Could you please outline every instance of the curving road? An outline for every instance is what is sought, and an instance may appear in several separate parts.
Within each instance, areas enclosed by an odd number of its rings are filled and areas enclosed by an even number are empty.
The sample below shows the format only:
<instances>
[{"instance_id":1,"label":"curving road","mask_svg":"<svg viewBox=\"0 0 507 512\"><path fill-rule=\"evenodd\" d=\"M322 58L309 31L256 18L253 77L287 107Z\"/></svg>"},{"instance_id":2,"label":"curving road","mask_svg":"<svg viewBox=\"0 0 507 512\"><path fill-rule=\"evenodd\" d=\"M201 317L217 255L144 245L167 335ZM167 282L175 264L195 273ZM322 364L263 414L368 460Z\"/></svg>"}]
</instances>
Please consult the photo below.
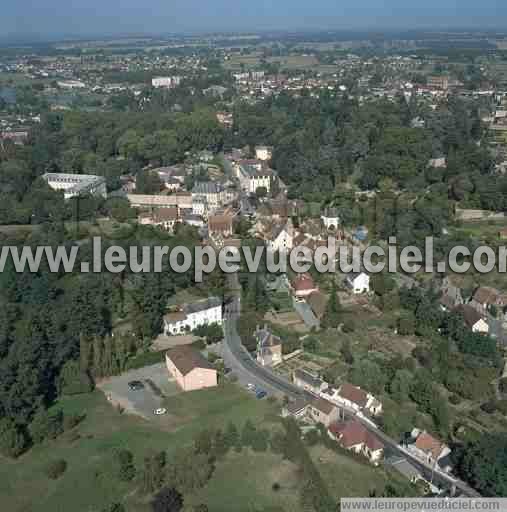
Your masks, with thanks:
<instances>
[{"instance_id":1,"label":"curving road","mask_svg":"<svg viewBox=\"0 0 507 512\"><path fill-rule=\"evenodd\" d=\"M238 334L236 325L240 318L241 303L240 298L240 292L237 274L229 274L229 286L233 293L230 302L225 306L224 319L224 346L223 355L225 364L235 372L241 380L253 383L259 387L293 398L315 399L314 395L303 390L266 368L259 365L250 355L244 347ZM341 406L346 417L355 417L367 429L380 438L390 453L408 460L415 466L428 481L432 481L441 488L458 489L467 497L480 497L479 493L462 481L435 470L429 465L421 461L399 445L395 439L391 438L371 423L356 415L355 411Z\"/></svg>"}]
</instances>

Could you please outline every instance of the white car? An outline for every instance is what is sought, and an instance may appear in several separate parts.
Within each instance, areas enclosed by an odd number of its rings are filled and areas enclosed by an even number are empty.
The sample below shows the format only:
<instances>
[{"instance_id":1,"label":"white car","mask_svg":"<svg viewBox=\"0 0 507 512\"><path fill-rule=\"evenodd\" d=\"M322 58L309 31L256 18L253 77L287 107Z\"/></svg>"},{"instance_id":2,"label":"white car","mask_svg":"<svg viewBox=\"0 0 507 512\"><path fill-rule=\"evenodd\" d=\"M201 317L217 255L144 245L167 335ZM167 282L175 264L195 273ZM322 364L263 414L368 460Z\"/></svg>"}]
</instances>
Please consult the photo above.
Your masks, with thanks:
<instances>
[{"instance_id":1,"label":"white car","mask_svg":"<svg viewBox=\"0 0 507 512\"><path fill-rule=\"evenodd\" d=\"M154 414L157 415L162 415L166 414L167 411L166 408L158 408L154 410Z\"/></svg>"},{"instance_id":2,"label":"white car","mask_svg":"<svg viewBox=\"0 0 507 512\"><path fill-rule=\"evenodd\" d=\"M248 383L246 387L249 391L251 391L255 390L255 385L251 383Z\"/></svg>"}]
</instances>

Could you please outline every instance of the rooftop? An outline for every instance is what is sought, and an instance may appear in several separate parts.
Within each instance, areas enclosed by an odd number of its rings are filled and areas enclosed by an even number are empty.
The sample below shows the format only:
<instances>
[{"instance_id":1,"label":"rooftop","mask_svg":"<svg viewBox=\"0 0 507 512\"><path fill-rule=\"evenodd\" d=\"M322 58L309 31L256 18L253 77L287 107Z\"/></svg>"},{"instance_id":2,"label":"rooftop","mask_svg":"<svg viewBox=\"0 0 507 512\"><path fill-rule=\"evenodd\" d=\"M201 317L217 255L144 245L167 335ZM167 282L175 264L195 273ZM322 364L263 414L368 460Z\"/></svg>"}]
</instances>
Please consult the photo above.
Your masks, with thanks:
<instances>
[{"instance_id":1,"label":"rooftop","mask_svg":"<svg viewBox=\"0 0 507 512\"><path fill-rule=\"evenodd\" d=\"M182 345L168 350L166 356L176 367L182 375L186 375L197 368L214 369L214 368L204 356L198 351L187 345Z\"/></svg>"},{"instance_id":2,"label":"rooftop","mask_svg":"<svg viewBox=\"0 0 507 512\"><path fill-rule=\"evenodd\" d=\"M339 396L350 401L362 407L366 406L367 402L367 393L363 390L349 383L343 383L339 390Z\"/></svg>"}]
</instances>

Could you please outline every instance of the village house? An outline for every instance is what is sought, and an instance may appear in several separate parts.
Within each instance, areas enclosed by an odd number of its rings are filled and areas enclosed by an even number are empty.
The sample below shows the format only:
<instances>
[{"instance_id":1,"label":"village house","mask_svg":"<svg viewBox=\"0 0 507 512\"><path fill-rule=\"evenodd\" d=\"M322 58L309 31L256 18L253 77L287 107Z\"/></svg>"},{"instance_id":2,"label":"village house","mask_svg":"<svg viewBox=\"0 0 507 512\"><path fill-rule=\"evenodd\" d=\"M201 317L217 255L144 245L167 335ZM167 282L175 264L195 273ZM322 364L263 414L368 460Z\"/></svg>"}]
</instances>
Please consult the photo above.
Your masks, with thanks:
<instances>
[{"instance_id":1,"label":"village house","mask_svg":"<svg viewBox=\"0 0 507 512\"><path fill-rule=\"evenodd\" d=\"M488 334L489 332L489 327L488 323L484 320L480 313L470 305L467 304L458 306L454 311L462 315L466 326L470 329L475 333Z\"/></svg>"},{"instance_id":2,"label":"village house","mask_svg":"<svg viewBox=\"0 0 507 512\"><path fill-rule=\"evenodd\" d=\"M326 382L306 371L301 369L296 369L293 373L293 381L295 385L299 387L316 395L319 395L322 391L328 387L328 385Z\"/></svg>"},{"instance_id":3,"label":"village house","mask_svg":"<svg viewBox=\"0 0 507 512\"><path fill-rule=\"evenodd\" d=\"M201 200L199 201L205 200L207 205L208 211L213 211L224 205L227 199L227 195L222 185L215 182L207 181L209 182L199 182L194 185L191 193L192 197L192 201ZM202 214L197 212L193 210L193 213L198 214Z\"/></svg>"},{"instance_id":4,"label":"village house","mask_svg":"<svg viewBox=\"0 0 507 512\"><path fill-rule=\"evenodd\" d=\"M440 306L443 311L452 311L456 307L464 303L460 288L454 285L447 276L443 281L441 289L442 295L439 301L440 302Z\"/></svg>"},{"instance_id":5,"label":"village house","mask_svg":"<svg viewBox=\"0 0 507 512\"><path fill-rule=\"evenodd\" d=\"M414 429L411 433L411 437L414 442L407 445L407 449L414 455L428 464L447 472L451 469L448 456L451 452L451 450L446 444L430 435L425 431L421 431L418 429Z\"/></svg>"},{"instance_id":6,"label":"village house","mask_svg":"<svg viewBox=\"0 0 507 512\"><path fill-rule=\"evenodd\" d=\"M333 395L333 399L338 403L356 411L366 411L374 416L381 414L383 409L382 403L371 394L358 387L348 383L343 383Z\"/></svg>"},{"instance_id":7,"label":"village house","mask_svg":"<svg viewBox=\"0 0 507 512\"><path fill-rule=\"evenodd\" d=\"M268 195L275 189L276 181L276 175L274 171L266 166L262 161L256 161L253 163L246 164L244 163L240 164L235 167L236 175L240 183L240 187L242 191L251 194L255 194L259 188L264 188Z\"/></svg>"},{"instance_id":8,"label":"village house","mask_svg":"<svg viewBox=\"0 0 507 512\"><path fill-rule=\"evenodd\" d=\"M217 386L217 371L201 353L190 346L186 345L181 345L166 352L166 365L169 372L183 391L193 391Z\"/></svg>"},{"instance_id":9,"label":"village house","mask_svg":"<svg viewBox=\"0 0 507 512\"><path fill-rule=\"evenodd\" d=\"M271 252L289 251L293 248L294 234L294 228L291 220L290 219L285 223L275 224L271 230L265 235L268 248Z\"/></svg>"},{"instance_id":10,"label":"village house","mask_svg":"<svg viewBox=\"0 0 507 512\"><path fill-rule=\"evenodd\" d=\"M257 160L266 161L271 160L273 148L268 146L260 145L255 147L255 152Z\"/></svg>"},{"instance_id":11,"label":"village house","mask_svg":"<svg viewBox=\"0 0 507 512\"><path fill-rule=\"evenodd\" d=\"M384 446L376 436L370 432L356 419L352 419L347 421L339 423L332 423L328 429L328 434L331 438L339 443L345 449L364 456L374 465L378 465L383 458Z\"/></svg>"},{"instance_id":12,"label":"village house","mask_svg":"<svg viewBox=\"0 0 507 512\"><path fill-rule=\"evenodd\" d=\"M320 291L309 273L305 273L303 274L297 274L295 278L291 282L290 286L293 293L296 298L304 298L310 296L312 293Z\"/></svg>"},{"instance_id":13,"label":"village house","mask_svg":"<svg viewBox=\"0 0 507 512\"><path fill-rule=\"evenodd\" d=\"M472 299L469 304L472 307L482 316L486 316L492 306L502 310L507 304L507 295L503 294L497 289L490 287L480 287L475 292Z\"/></svg>"},{"instance_id":14,"label":"village house","mask_svg":"<svg viewBox=\"0 0 507 512\"><path fill-rule=\"evenodd\" d=\"M338 215L337 208L327 208L321 217L322 222L327 229L337 230L339 225L340 220Z\"/></svg>"},{"instance_id":15,"label":"village house","mask_svg":"<svg viewBox=\"0 0 507 512\"><path fill-rule=\"evenodd\" d=\"M291 417L295 419L300 419L304 417L307 413L309 404L307 400L301 398L289 402L282 407L282 417Z\"/></svg>"},{"instance_id":16,"label":"village house","mask_svg":"<svg viewBox=\"0 0 507 512\"><path fill-rule=\"evenodd\" d=\"M234 216L230 210L226 210L222 211L218 211L208 217L208 231L210 236L218 235L225 238L230 237L233 233L233 222Z\"/></svg>"},{"instance_id":17,"label":"village house","mask_svg":"<svg viewBox=\"0 0 507 512\"><path fill-rule=\"evenodd\" d=\"M257 362L263 366L274 366L282 362L282 340L277 336L273 335L266 325L265 325L263 329L257 328L254 334L254 336L257 342L256 356Z\"/></svg>"},{"instance_id":18,"label":"village house","mask_svg":"<svg viewBox=\"0 0 507 512\"><path fill-rule=\"evenodd\" d=\"M138 217L139 224L157 226L162 228L172 233L175 225L179 220L178 207L169 207L167 208L156 208L153 213L142 212Z\"/></svg>"},{"instance_id":19,"label":"village house","mask_svg":"<svg viewBox=\"0 0 507 512\"><path fill-rule=\"evenodd\" d=\"M323 424L325 427L329 427L333 422L337 422L340 418L340 411L338 407L329 401L322 398L319 398L310 402L308 411L310 416L315 422Z\"/></svg>"},{"instance_id":20,"label":"village house","mask_svg":"<svg viewBox=\"0 0 507 512\"><path fill-rule=\"evenodd\" d=\"M175 335L194 330L198 327L215 323L222 324L222 302L220 298L216 297L212 297L190 304L185 304L177 311L171 312L165 315L163 319L164 325L164 333L167 335Z\"/></svg>"},{"instance_id":21,"label":"village house","mask_svg":"<svg viewBox=\"0 0 507 512\"><path fill-rule=\"evenodd\" d=\"M370 276L363 272L357 273L351 273L347 275L346 280L347 285L352 291L355 294L369 293L370 289Z\"/></svg>"}]
</instances>

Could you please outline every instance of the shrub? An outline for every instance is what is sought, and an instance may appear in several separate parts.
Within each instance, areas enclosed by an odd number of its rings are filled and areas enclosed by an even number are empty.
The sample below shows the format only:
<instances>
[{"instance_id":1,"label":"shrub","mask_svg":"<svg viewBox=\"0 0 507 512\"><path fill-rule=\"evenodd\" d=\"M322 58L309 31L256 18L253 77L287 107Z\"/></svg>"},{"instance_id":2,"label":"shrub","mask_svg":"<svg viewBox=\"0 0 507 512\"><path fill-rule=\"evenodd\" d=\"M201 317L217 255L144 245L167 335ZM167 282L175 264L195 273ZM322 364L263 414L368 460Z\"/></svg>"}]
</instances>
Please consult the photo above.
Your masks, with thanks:
<instances>
[{"instance_id":1,"label":"shrub","mask_svg":"<svg viewBox=\"0 0 507 512\"><path fill-rule=\"evenodd\" d=\"M6 418L7 419L0 420L0 453L5 456L14 458L19 456L24 450L26 446L26 439L22 430L12 421Z\"/></svg>"},{"instance_id":2,"label":"shrub","mask_svg":"<svg viewBox=\"0 0 507 512\"><path fill-rule=\"evenodd\" d=\"M449 402L454 405L455 405L459 404L462 401L460 396L456 394L451 394L449 398Z\"/></svg>"},{"instance_id":3,"label":"shrub","mask_svg":"<svg viewBox=\"0 0 507 512\"><path fill-rule=\"evenodd\" d=\"M46 473L49 478L53 480L57 479L66 471L67 467L67 462L63 459L56 459L58 460L51 461L46 468Z\"/></svg>"}]
</instances>

